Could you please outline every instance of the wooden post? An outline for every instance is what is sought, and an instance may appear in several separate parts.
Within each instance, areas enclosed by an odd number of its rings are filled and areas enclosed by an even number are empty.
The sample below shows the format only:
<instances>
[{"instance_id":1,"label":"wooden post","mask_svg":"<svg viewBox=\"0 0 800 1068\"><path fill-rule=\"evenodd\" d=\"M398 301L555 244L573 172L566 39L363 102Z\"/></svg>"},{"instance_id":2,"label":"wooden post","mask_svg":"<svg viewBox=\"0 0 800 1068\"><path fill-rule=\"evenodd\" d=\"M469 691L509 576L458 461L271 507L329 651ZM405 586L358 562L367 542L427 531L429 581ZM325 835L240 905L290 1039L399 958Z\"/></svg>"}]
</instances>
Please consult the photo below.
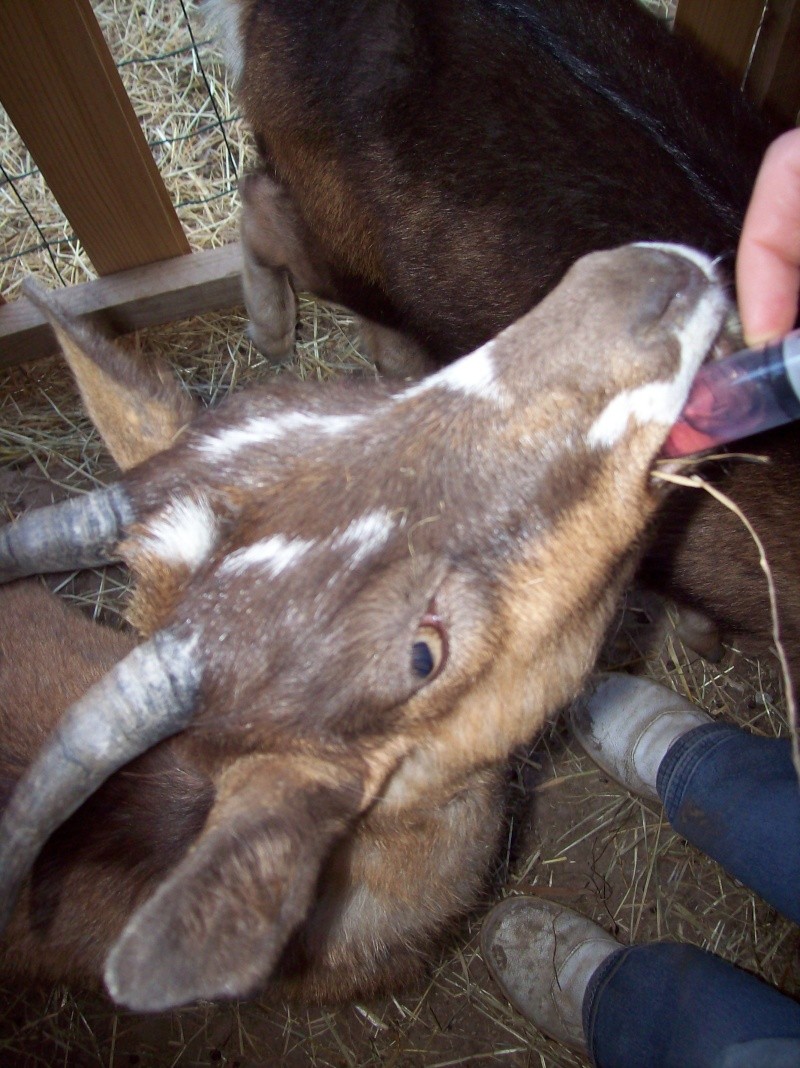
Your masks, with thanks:
<instances>
[{"instance_id":1,"label":"wooden post","mask_svg":"<svg viewBox=\"0 0 800 1068\"><path fill-rule=\"evenodd\" d=\"M188 244L88 0L0 0L0 99L99 274L107 274L190 252Z\"/></svg>"},{"instance_id":2,"label":"wooden post","mask_svg":"<svg viewBox=\"0 0 800 1068\"><path fill-rule=\"evenodd\" d=\"M760 105L764 106L786 125L796 125L800 117L800 0L771 0L746 84L746 91Z\"/></svg>"},{"instance_id":3,"label":"wooden post","mask_svg":"<svg viewBox=\"0 0 800 1068\"><path fill-rule=\"evenodd\" d=\"M724 68L740 86L748 64L752 48L762 17L765 0L736 0L726 3L721 0L679 0L675 22L676 30L691 37Z\"/></svg>"},{"instance_id":4,"label":"wooden post","mask_svg":"<svg viewBox=\"0 0 800 1068\"><path fill-rule=\"evenodd\" d=\"M676 16L676 29L690 36L721 65L758 105L763 107L785 125L797 124L800 107L800 0L679 0Z\"/></svg>"}]
</instances>

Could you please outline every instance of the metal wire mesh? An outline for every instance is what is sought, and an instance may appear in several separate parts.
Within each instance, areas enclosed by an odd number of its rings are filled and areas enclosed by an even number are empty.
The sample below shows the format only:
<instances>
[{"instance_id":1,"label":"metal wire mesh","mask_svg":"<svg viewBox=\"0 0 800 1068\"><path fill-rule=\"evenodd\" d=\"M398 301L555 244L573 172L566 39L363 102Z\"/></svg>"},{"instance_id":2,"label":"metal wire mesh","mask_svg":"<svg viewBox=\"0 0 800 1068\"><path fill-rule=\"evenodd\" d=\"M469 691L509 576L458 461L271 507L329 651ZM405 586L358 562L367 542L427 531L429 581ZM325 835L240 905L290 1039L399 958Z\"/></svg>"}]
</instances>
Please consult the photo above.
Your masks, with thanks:
<instances>
[{"instance_id":1,"label":"metal wire mesh","mask_svg":"<svg viewBox=\"0 0 800 1068\"><path fill-rule=\"evenodd\" d=\"M197 0L92 0L93 8L192 249L211 247L235 238L235 189L246 151L246 138L219 54L204 25ZM83 248L5 112L0 107L0 291L6 299L13 298L24 276L34 274L47 284L73 284L93 278L96 274ZM640 0L655 14L668 20L673 17L677 0Z\"/></svg>"},{"instance_id":2,"label":"metal wire mesh","mask_svg":"<svg viewBox=\"0 0 800 1068\"><path fill-rule=\"evenodd\" d=\"M244 166L246 139L218 51L206 31L196 2L177 0L165 4L150 0L93 0L93 8L191 246L197 250L235 239L235 192L237 179ZM25 275L38 275L48 284L72 284L93 278L97 274L4 110L0 110L0 292L9 300Z\"/></svg>"}]
</instances>

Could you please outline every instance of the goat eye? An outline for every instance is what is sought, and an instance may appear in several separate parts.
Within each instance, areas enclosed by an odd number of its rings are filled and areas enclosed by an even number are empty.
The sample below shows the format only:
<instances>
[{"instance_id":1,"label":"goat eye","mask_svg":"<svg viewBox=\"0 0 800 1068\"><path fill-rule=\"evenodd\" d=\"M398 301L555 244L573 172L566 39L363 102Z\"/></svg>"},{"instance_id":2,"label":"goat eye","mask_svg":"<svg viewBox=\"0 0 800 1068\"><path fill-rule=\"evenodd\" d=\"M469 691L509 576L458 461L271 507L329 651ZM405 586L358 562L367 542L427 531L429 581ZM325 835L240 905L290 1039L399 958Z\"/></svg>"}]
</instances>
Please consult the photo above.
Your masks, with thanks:
<instances>
[{"instance_id":1,"label":"goat eye","mask_svg":"<svg viewBox=\"0 0 800 1068\"><path fill-rule=\"evenodd\" d=\"M444 664L447 654L447 645L443 627L438 617L426 616L421 622L416 634L411 653L411 664L413 673L420 678L429 680L439 672Z\"/></svg>"}]
</instances>

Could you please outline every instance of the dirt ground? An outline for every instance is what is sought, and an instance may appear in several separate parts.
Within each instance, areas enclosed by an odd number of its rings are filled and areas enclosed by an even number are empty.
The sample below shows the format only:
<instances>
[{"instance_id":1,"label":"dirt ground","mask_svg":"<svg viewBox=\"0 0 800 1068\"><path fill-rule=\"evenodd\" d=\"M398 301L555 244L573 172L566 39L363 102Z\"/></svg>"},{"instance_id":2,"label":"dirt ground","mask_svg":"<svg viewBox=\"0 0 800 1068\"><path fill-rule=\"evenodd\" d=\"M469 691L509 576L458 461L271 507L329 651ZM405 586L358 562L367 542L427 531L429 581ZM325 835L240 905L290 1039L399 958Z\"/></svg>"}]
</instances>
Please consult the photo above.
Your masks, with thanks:
<instances>
[{"instance_id":1,"label":"dirt ground","mask_svg":"<svg viewBox=\"0 0 800 1068\"><path fill-rule=\"evenodd\" d=\"M62 1065L76 1068L134 1066L289 1066L445 1068L450 1065L577 1066L586 1062L541 1036L505 1004L488 975L477 949L482 914L493 901L512 893L538 892L590 915L625 944L667 937L707 947L795 995L800 994L800 938L796 929L670 831L658 806L636 800L597 771L558 721L515 760L509 771L510 803L507 843L483 902L432 961L424 982L383 1001L309 1010L279 1004L267 996L243 1004L197 1007L150 1017L116 1011L103 996L64 990L5 989L0 1010L0 1063L8 1068ZM14 370L0 384L0 498L7 516L112 478L114 470L82 413L71 383L57 359ZM663 609L641 595L630 595L607 644L604 663L652 676L691 698L711 712L765 735L784 733L780 683L772 663L752 661L730 648L714 666L687 652L670 632ZM207 399L269 372L242 337L244 322L237 315L210 317L146 333L137 342L146 351L168 352L193 391ZM288 372L320 378L343 371L369 373L348 320L305 302L296 363ZM120 618L125 598L125 576L114 570L81 576L60 584L62 594L111 625Z\"/></svg>"}]
</instances>

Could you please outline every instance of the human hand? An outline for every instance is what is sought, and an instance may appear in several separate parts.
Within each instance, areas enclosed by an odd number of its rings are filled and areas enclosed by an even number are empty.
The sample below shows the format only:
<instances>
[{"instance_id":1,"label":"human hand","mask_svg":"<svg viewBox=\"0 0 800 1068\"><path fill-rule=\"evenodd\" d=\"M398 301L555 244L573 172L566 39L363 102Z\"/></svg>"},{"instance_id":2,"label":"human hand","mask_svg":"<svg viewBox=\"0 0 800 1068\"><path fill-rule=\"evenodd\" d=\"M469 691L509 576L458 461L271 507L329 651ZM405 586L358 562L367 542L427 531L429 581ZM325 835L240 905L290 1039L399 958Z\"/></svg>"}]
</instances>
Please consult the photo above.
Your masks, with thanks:
<instances>
[{"instance_id":1,"label":"human hand","mask_svg":"<svg viewBox=\"0 0 800 1068\"><path fill-rule=\"evenodd\" d=\"M760 345L788 333L793 327L798 314L798 295L800 291L800 128L795 128L776 139L765 154L746 215L737 255L736 272L739 308L746 341L750 346Z\"/></svg>"}]
</instances>

